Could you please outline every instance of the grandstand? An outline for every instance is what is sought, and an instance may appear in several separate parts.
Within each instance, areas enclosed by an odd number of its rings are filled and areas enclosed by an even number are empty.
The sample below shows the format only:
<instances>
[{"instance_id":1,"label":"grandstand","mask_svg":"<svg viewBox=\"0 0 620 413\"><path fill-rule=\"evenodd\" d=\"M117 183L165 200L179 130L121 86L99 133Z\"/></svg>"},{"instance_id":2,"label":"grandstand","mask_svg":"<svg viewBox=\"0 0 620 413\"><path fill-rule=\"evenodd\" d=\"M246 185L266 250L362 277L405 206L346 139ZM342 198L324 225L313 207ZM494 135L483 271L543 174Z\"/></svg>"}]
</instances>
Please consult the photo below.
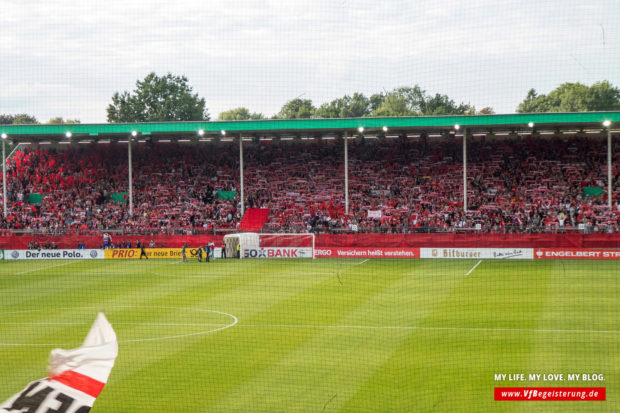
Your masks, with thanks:
<instances>
[{"instance_id":1,"label":"grandstand","mask_svg":"<svg viewBox=\"0 0 620 413\"><path fill-rule=\"evenodd\" d=\"M441 117L86 125L0 125L5 162L0 271L0 401L19 393L28 381L44 376L42 367L51 349L78 347L96 312L103 311L118 338L119 356L94 407L100 411L493 411L501 408L531 411L569 411L563 401L514 401L508 406L501 400L525 400L506 393L515 386L542 391L585 389L593 403L578 405L577 411L618 411L617 365L620 225L619 132L620 112ZM208 244L211 253L209 262L200 254ZM144 261L137 242L147 246ZM57 399L49 397L50 408L57 408Z\"/></svg>"},{"instance_id":2,"label":"grandstand","mask_svg":"<svg viewBox=\"0 0 620 413\"><path fill-rule=\"evenodd\" d=\"M122 235L207 234L222 236L238 229L246 208L261 208L270 212L262 224L251 228L269 232L360 233L424 233L447 232L480 233L616 233L620 225L620 185L616 166L619 155L612 137L619 132L603 125L603 121L618 122L618 112L594 113L536 114L405 118L372 118L324 120L91 125L3 125L2 133L14 146L7 160L6 202L1 227L5 234L47 235L70 234L93 235L105 230ZM132 171L126 157L129 149Z\"/></svg>"}]
</instances>

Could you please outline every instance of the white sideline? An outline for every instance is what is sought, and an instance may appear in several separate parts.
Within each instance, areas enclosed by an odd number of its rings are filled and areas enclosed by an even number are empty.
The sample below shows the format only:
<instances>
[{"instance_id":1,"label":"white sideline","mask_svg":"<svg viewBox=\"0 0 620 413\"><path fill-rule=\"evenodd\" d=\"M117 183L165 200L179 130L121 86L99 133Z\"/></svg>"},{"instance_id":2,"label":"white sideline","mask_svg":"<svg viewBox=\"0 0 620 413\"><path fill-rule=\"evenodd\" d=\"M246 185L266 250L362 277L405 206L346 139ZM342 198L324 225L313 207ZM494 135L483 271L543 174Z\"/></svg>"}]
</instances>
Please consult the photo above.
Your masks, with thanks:
<instances>
[{"instance_id":1,"label":"white sideline","mask_svg":"<svg viewBox=\"0 0 620 413\"><path fill-rule=\"evenodd\" d=\"M620 334L620 330L588 330L566 329L531 329L509 328L479 327L443 327L421 326L375 326L353 325L338 325L286 324L237 324L238 327L250 327L281 328L324 328L347 329L384 329L407 330L439 330L462 331L500 331L523 332L538 332L561 333L581 333L585 334L589 333L602 334Z\"/></svg>"},{"instance_id":2,"label":"white sideline","mask_svg":"<svg viewBox=\"0 0 620 413\"><path fill-rule=\"evenodd\" d=\"M192 333L160 337L124 340L118 341L127 343L132 342L142 342L166 340L209 334L232 327L269 328L291 328L306 329L319 328L342 329L383 330L420 330L453 331L472 331L505 332L546 333L609 334L620 334L620 330L593 330L571 329L536 329L514 328L476 327L444 327L422 326L383 326L361 325L331 325L309 324L238 324L238 318L231 314L212 310L200 310L226 315L232 318L233 322L229 324L219 323L202 323L198 324L186 323L114 323L117 325L179 326L196 327L218 327L218 328L200 331ZM0 343L0 347L25 346L52 346L75 345L80 343ZM1 324L14 325L87 325L90 323L81 323L27 322L10 322Z\"/></svg>"},{"instance_id":3,"label":"white sideline","mask_svg":"<svg viewBox=\"0 0 620 413\"><path fill-rule=\"evenodd\" d=\"M186 323L116 323L113 325L128 325L169 326L204 327L219 327L212 329L204 330L192 333L172 335L160 337L145 338L124 340L119 340L119 343L146 342L168 340L210 334L235 326L239 321L237 317L232 314L216 310L183 308L177 307L149 306L112 306L108 308L145 308L168 309L185 310L220 314L232 318L233 322L229 324L219 323L202 323L198 324ZM79 343L8 343L0 342L0 347L27 346L66 346L79 345ZM82 325L88 323L74 322L4 322L1 324L14 325ZM26 311L11 312L14 313L35 312L40 310L24 310ZM76 307L83 309L96 307Z\"/></svg>"},{"instance_id":4,"label":"white sideline","mask_svg":"<svg viewBox=\"0 0 620 413\"><path fill-rule=\"evenodd\" d=\"M366 259L361 262L354 264L354 266L361 265L369 261L369 259Z\"/></svg>"},{"instance_id":5,"label":"white sideline","mask_svg":"<svg viewBox=\"0 0 620 413\"><path fill-rule=\"evenodd\" d=\"M311 324L240 324L235 316L221 312L213 311L214 312L230 316L235 321L231 324L219 323L124 323L115 323L115 325L158 326L213 327L222 327L226 328L234 326L241 327L268 328L322 328L345 329L373 329L396 330L430 330L463 331L492 331L529 332L568 333L575 333L586 334L590 333L599 334L620 334L620 330L594 330L572 329L536 329L514 328L478 327L445 327L423 326L390 326L356 325L333 325ZM3 322L2 325L90 325L90 323L74 322ZM123 342L140 341L147 341L168 339L173 337L164 337L162 338L156 338L132 340L126 340ZM206 332L199 332L197 333L185 334L175 337L180 337L204 334ZM13 344L0 343L0 345L15 345ZM217 329L210 332L221 330Z\"/></svg>"},{"instance_id":6,"label":"white sideline","mask_svg":"<svg viewBox=\"0 0 620 413\"><path fill-rule=\"evenodd\" d=\"M478 263L473 266L465 275L466 276L470 275L482 262L482 260L479 260Z\"/></svg>"},{"instance_id":7,"label":"white sideline","mask_svg":"<svg viewBox=\"0 0 620 413\"><path fill-rule=\"evenodd\" d=\"M48 269L62 266L72 264L80 261L78 260L71 260L71 261L54 265L37 268L17 273L11 274L14 275L21 275L33 272L39 271L43 271Z\"/></svg>"}]
</instances>

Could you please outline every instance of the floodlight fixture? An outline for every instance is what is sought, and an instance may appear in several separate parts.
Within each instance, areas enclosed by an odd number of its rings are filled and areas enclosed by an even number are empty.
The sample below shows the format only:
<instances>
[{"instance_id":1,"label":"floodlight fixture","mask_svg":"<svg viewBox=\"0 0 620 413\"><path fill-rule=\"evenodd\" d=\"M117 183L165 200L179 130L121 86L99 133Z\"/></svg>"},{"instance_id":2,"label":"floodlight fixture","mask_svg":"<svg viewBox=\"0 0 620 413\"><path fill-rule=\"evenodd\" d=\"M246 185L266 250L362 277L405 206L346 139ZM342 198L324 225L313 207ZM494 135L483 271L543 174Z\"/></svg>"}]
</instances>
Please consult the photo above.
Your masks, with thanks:
<instances>
[{"instance_id":1,"label":"floodlight fixture","mask_svg":"<svg viewBox=\"0 0 620 413\"><path fill-rule=\"evenodd\" d=\"M197 132L199 136L202 136L200 137L204 136L205 131L203 129L199 129L201 130L197 130L199 131Z\"/></svg>"},{"instance_id":2,"label":"floodlight fixture","mask_svg":"<svg viewBox=\"0 0 620 413\"><path fill-rule=\"evenodd\" d=\"M358 129L359 133L363 133L364 132L364 128L365 127L362 126L358 127Z\"/></svg>"},{"instance_id":3,"label":"floodlight fixture","mask_svg":"<svg viewBox=\"0 0 620 413\"><path fill-rule=\"evenodd\" d=\"M383 126L382 130L384 131L382 132L387 132L388 131L388 127L387 126Z\"/></svg>"},{"instance_id":4,"label":"floodlight fixture","mask_svg":"<svg viewBox=\"0 0 620 413\"><path fill-rule=\"evenodd\" d=\"M72 132L68 131L65 133L66 138L71 138L72 136Z\"/></svg>"},{"instance_id":5,"label":"floodlight fixture","mask_svg":"<svg viewBox=\"0 0 620 413\"><path fill-rule=\"evenodd\" d=\"M226 135L226 131L225 130L221 130L220 132L222 136L225 136Z\"/></svg>"},{"instance_id":6,"label":"floodlight fixture","mask_svg":"<svg viewBox=\"0 0 620 413\"><path fill-rule=\"evenodd\" d=\"M534 123L530 121L528 124L528 127L533 128L534 127Z\"/></svg>"},{"instance_id":7,"label":"floodlight fixture","mask_svg":"<svg viewBox=\"0 0 620 413\"><path fill-rule=\"evenodd\" d=\"M460 129L460 125L459 124L455 124L454 127L454 129L458 131Z\"/></svg>"},{"instance_id":8,"label":"floodlight fixture","mask_svg":"<svg viewBox=\"0 0 620 413\"><path fill-rule=\"evenodd\" d=\"M132 137L136 137L138 134L139 133L135 130L133 130L132 132L131 130L131 135Z\"/></svg>"},{"instance_id":9,"label":"floodlight fixture","mask_svg":"<svg viewBox=\"0 0 620 413\"><path fill-rule=\"evenodd\" d=\"M611 125L611 121L609 120L604 120L603 122L603 126L605 127L609 127Z\"/></svg>"},{"instance_id":10,"label":"floodlight fixture","mask_svg":"<svg viewBox=\"0 0 620 413\"><path fill-rule=\"evenodd\" d=\"M1 136L2 139L7 139L8 135L6 133L2 133Z\"/></svg>"}]
</instances>

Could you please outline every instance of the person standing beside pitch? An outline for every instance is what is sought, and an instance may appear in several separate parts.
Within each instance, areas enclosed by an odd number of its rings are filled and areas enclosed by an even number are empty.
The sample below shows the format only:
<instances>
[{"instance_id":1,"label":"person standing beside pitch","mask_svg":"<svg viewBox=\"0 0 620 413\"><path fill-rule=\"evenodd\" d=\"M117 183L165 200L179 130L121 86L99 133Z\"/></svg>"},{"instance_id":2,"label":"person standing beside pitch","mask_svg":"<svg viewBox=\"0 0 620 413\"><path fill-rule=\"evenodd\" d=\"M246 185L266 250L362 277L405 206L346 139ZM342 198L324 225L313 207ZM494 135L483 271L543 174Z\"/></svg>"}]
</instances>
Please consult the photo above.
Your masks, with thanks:
<instances>
[{"instance_id":1,"label":"person standing beside pitch","mask_svg":"<svg viewBox=\"0 0 620 413\"><path fill-rule=\"evenodd\" d=\"M140 253L140 257L139 259L141 260L143 256L148 260L148 257L145 251L145 247L143 242L140 247L141 252Z\"/></svg>"},{"instance_id":2,"label":"person standing beside pitch","mask_svg":"<svg viewBox=\"0 0 620 413\"><path fill-rule=\"evenodd\" d=\"M209 240L208 244L210 256L212 258L214 258L215 245L213 241L211 240Z\"/></svg>"}]
</instances>

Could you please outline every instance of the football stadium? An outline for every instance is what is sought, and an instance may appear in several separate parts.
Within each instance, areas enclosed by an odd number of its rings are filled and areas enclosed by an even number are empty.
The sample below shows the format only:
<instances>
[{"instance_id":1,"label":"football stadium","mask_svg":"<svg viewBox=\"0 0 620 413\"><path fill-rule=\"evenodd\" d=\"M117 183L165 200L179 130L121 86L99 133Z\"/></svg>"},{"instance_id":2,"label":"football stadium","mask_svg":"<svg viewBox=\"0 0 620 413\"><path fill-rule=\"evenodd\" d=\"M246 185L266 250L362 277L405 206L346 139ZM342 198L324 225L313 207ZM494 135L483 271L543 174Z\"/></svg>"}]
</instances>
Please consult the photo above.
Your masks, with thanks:
<instances>
[{"instance_id":1,"label":"football stadium","mask_svg":"<svg viewBox=\"0 0 620 413\"><path fill-rule=\"evenodd\" d=\"M563 9L557 1L500 6L493 13L483 3L467 5L448 0L415 8L400 0L376 4L314 4L214 6L211 12L228 23L215 23L189 41L189 28L210 16L200 2L182 0L182 12L149 1L150 11L111 2L107 10L87 4L75 12L61 1L53 23L45 19L56 12L44 5L35 14L37 45L18 23L26 12L16 4L7 8L5 23L15 29L0 48L11 64L0 84L0 129L3 159L0 234L0 412L24 413L149 412L620 412L620 80L617 72L620 41L618 5L605 1ZM27 69L38 59L49 60L49 74ZM440 46L461 59L448 69ZM597 23L578 33L572 27L587 17ZM82 68L65 67L65 57L80 56ZM461 15L490 27L459 26ZM99 91L122 90L138 77L134 90L99 96ZM524 12L550 17L525 23ZM462 43L457 36L475 33L481 37ZM377 18L389 18L393 26L376 27ZM11 54L18 39L28 52ZM544 69L533 63L542 56L551 60ZM400 43L412 45L412 51L399 50Z\"/></svg>"}]
</instances>

